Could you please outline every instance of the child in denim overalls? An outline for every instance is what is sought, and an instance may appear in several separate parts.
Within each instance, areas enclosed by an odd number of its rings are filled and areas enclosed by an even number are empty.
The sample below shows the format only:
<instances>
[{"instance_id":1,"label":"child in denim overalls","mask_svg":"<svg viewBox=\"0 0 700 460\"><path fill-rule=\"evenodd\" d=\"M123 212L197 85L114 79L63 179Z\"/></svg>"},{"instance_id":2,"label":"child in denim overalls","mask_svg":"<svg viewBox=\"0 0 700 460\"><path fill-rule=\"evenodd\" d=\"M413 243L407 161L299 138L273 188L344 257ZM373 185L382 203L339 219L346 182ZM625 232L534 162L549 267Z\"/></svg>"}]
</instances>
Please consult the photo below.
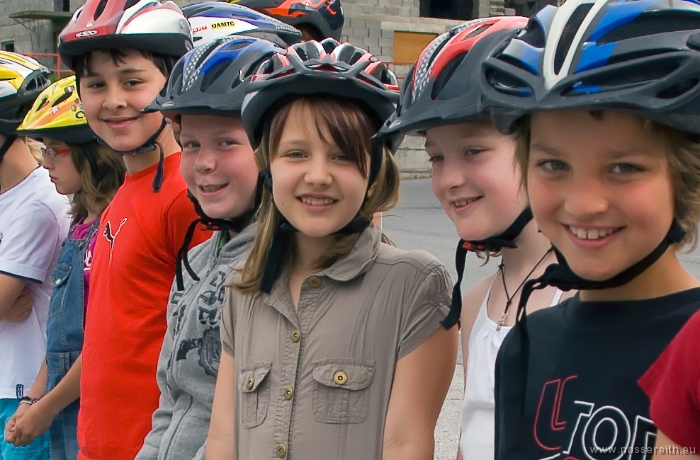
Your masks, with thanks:
<instances>
[{"instance_id":1,"label":"child in denim overalls","mask_svg":"<svg viewBox=\"0 0 700 460\"><path fill-rule=\"evenodd\" d=\"M96 233L99 226L99 217L124 179L125 167L120 157L110 149L97 144L81 110L73 76L53 84L41 93L19 129L22 134L42 138L46 145L43 151L43 164L60 194L73 195L71 229L62 246L56 267L51 276L54 287L49 307L46 359L34 384L39 394L43 394L41 386L45 385L46 395L38 400L30 400L21 405L14 417L16 421L12 442L19 446L28 444L50 427L50 442L51 458L61 460L76 459L78 451L76 430L79 405L79 382L82 365L80 358L83 344L83 326L88 293L88 281Z\"/></svg>"}]
</instances>

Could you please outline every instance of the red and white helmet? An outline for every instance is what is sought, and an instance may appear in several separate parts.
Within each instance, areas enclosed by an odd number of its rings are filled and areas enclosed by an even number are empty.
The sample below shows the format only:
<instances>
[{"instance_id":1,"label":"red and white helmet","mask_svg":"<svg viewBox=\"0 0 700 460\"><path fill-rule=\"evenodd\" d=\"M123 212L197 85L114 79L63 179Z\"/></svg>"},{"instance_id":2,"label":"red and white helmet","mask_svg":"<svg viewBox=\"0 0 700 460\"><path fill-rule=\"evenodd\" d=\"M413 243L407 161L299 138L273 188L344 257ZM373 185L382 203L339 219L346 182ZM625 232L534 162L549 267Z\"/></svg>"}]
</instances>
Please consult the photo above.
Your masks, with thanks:
<instances>
[{"instance_id":1,"label":"red and white helmet","mask_svg":"<svg viewBox=\"0 0 700 460\"><path fill-rule=\"evenodd\" d=\"M157 0L89 0L75 12L72 18L59 35L58 46L61 57L71 69L75 69L75 58L100 49L118 49L133 48L179 58L192 48L192 39L189 24L179 7L172 1L161 2Z\"/></svg>"}]
</instances>

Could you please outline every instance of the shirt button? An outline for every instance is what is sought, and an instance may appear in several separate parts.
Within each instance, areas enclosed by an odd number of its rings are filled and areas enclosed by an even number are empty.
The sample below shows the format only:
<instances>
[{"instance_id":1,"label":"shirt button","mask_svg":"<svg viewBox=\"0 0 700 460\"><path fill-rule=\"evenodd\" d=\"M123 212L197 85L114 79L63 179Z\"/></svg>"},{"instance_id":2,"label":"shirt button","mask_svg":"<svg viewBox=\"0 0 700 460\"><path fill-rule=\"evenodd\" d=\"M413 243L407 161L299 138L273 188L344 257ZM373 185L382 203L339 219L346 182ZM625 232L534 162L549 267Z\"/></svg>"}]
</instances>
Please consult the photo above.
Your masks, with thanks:
<instances>
[{"instance_id":1,"label":"shirt button","mask_svg":"<svg viewBox=\"0 0 700 460\"><path fill-rule=\"evenodd\" d=\"M246 386L248 390L252 390L254 386L255 380L254 382L254 377L253 379L252 377L247 380Z\"/></svg>"},{"instance_id":2,"label":"shirt button","mask_svg":"<svg viewBox=\"0 0 700 460\"><path fill-rule=\"evenodd\" d=\"M282 458L286 456L286 448L283 444L279 444L276 449L277 456L280 458Z\"/></svg>"},{"instance_id":3,"label":"shirt button","mask_svg":"<svg viewBox=\"0 0 700 460\"><path fill-rule=\"evenodd\" d=\"M291 335L291 339L293 343L295 343L299 342L301 335L299 330L294 330Z\"/></svg>"},{"instance_id":4,"label":"shirt button","mask_svg":"<svg viewBox=\"0 0 700 460\"><path fill-rule=\"evenodd\" d=\"M337 371L334 375L333 378L334 382L338 385L344 385L347 381L347 376L345 372L341 371Z\"/></svg>"},{"instance_id":5,"label":"shirt button","mask_svg":"<svg viewBox=\"0 0 700 460\"><path fill-rule=\"evenodd\" d=\"M321 278L317 276L312 276L308 278L307 282L309 286L313 288L317 288L321 287L322 281L321 283Z\"/></svg>"},{"instance_id":6,"label":"shirt button","mask_svg":"<svg viewBox=\"0 0 700 460\"><path fill-rule=\"evenodd\" d=\"M285 399L288 400L289 400L292 398L294 391L292 387L290 386L285 389L283 394Z\"/></svg>"}]
</instances>

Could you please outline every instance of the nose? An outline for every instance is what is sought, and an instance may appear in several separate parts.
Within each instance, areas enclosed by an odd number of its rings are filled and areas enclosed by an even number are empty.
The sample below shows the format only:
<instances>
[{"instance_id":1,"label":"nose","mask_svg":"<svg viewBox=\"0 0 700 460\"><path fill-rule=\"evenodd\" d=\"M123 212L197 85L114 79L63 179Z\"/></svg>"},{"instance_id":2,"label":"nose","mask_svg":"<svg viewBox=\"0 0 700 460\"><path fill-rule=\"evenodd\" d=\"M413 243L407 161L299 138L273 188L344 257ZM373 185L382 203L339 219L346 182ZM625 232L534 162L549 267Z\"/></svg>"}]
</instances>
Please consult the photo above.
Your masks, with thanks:
<instances>
[{"instance_id":1,"label":"nose","mask_svg":"<svg viewBox=\"0 0 700 460\"><path fill-rule=\"evenodd\" d=\"M450 156L446 156L442 162L442 164L437 172L438 176L438 185L442 190L447 191L464 185L465 181L465 176L458 162L453 160ZM433 174L437 173L434 170Z\"/></svg>"},{"instance_id":2,"label":"nose","mask_svg":"<svg viewBox=\"0 0 700 460\"><path fill-rule=\"evenodd\" d=\"M206 147L202 146L199 151L198 155L195 159L194 166L195 171L199 173L208 173L212 171L216 168L216 154Z\"/></svg>"},{"instance_id":3,"label":"nose","mask_svg":"<svg viewBox=\"0 0 700 460\"><path fill-rule=\"evenodd\" d=\"M308 163L308 168L304 176L305 181L307 184L319 186L328 186L332 181L332 176L326 155L313 155Z\"/></svg>"},{"instance_id":4,"label":"nose","mask_svg":"<svg viewBox=\"0 0 700 460\"><path fill-rule=\"evenodd\" d=\"M127 106L126 100L122 90L118 85L109 85L106 94L103 104L104 108L112 111L124 108Z\"/></svg>"},{"instance_id":5,"label":"nose","mask_svg":"<svg viewBox=\"0 0 700 460\"><path fill-rule=\"evenodd\" d=\"M609 208L609 192L605 184L595 177L586 177L580 176L574 178L566 189L565 206L564 204L565 212L578 219L584 221L595 216L606 212Z\"/></svg>"}]
</instances>

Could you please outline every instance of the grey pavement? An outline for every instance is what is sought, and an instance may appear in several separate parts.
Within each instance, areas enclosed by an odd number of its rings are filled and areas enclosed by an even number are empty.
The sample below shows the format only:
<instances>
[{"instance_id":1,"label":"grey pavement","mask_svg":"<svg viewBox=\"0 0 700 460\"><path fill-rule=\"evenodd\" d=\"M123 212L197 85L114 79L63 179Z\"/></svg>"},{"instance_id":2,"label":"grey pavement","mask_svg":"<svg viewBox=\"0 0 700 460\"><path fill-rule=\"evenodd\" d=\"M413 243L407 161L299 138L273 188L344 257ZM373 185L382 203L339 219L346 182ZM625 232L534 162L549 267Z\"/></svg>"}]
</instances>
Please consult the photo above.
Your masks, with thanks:
<instances>
[{"instance_id":1,"label":"grey pavement","mask_svg":"<svg viewBox=\"0 0 700 460\"><path fill-rule=\"evenodd\" d=\"M383 215L383 230L398 247L409 249L421 249L433 253L446 267L455 281L454 256L458 238L452 224L432 192L429 179L415 179L402 181L401 187L402 197L398 207ZM442 410L435 432L436 446L434 459L439 460L454 460L457 452L461 414L461 403L463 391L463 364L460 352L453 380ZM475 282L496 270L498 260L493 260L483 267L480 260L472 256L467 258L462 291L466 292ZM700 249L688 254L682 254L680 258L693 275L700 278Z\"/></svg>"}]
</instances>

